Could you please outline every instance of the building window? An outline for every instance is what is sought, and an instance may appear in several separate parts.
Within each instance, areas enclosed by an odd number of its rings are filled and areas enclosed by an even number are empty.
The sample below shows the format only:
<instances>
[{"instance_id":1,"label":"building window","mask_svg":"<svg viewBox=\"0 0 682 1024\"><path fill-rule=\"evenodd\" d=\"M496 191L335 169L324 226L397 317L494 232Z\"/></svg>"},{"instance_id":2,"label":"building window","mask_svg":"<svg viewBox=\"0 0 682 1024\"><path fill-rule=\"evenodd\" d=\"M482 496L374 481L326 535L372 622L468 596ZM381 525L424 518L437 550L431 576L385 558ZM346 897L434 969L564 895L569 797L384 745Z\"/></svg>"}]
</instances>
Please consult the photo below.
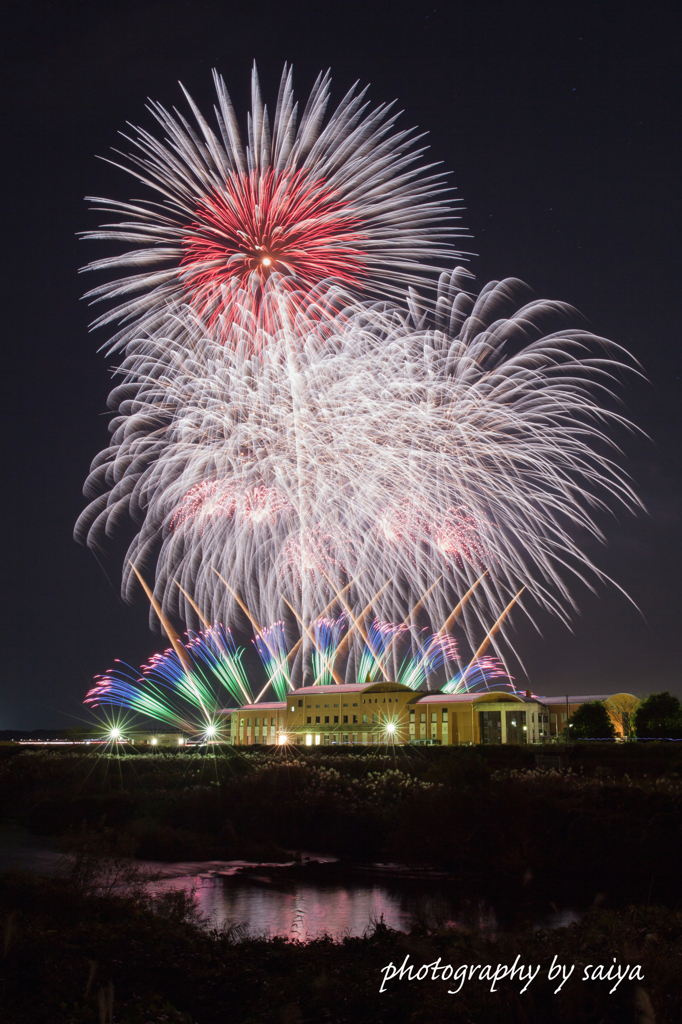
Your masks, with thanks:
<instances>
[{"instance_id":1,"label":"building window","mask_svg":"<svg viewBox=\"0 0 682 1024\"><path fill-rule=\"evenodd\" d=\"M310 725L312 720L310 716L308 716L306 720L306 724Z\"/></svg>"},{"instance_id":2,"label":"building window","mask_svg":"<svg viewBox=\"0 0 682 1024\"><path fill-rule=\"evenodd\" d=\"M421 723L425 723L426 721L426 713L420 713L420 721Z\"/></svg>"},{"instance_id":3,"label":"building window","mask_svg":"<svg viewBox=\"0 0 682 1024\"><path fill-rule=\"evenodd\" d=\"M375 713L372 717L373 724L378 722L378 717Z\"/></svg>"},{"instance_id":4,"label":"building window","mask_svg":"<svg viewBox=\"0 0 682 1024\"><path fill-rule=\"evenodd\" d=\"M335 714L334 719L334 724L338 724L339 720L339 716Z\"/></svg>"},{"instance_id":5,"label":"building window","mask_svg":"<svg viewBox=\"0 0 682 1024\"><path fill-rule=\"evenodd\" d=\"M298 701L298 707L303 707L303 701L304 700L300 699Z\"/></svg>"},{"instance_id":6,"label":"building window","mask_svg":"<svg viewBox=\"0 0 682 1024\"><path fill-rule=\"evenodd\" d=\"M431 721L432 723L436 723L437 719L437 714L436 712L432 712L431 715Z\"/></svg>"},{"instance_id":7,"label":"building window","mask_svg":"<svg viewBox=\"0 0 682 1024\"><path fill-rule=\"evenodd\" d=\"M356 707L359 705L356 703L354 703L353 706Z\"/></svg>"},{"instance_id":8,"label":"building window","mask_svg":"<svg viewBox=\"0 0 682 1024\"><path fill-rule=\"evenodd\" d=\"M346 703L343 704L344 707L348 707L348 704Z\"/></svg>"},{"instance_id":9,"label":"building window","mask_svg":"<svg viewBox=\"0 0 682 1024\"><path fill-rule=\"evenodd\" d=\"M316 716L315 720L315 724L320 724L320 716Z\"/></svg>"},{"instance_id":10,"label":"building window","mask_svg":"<svg viewBox=\"0 0 682 1024\"><path fill-rule=\"evenodd\" d=\"M365 714L364 713L362 717L363 723L367 723L368 719L368 716Z\"/></svg>"},{"instance_id":11,"label":"building window","mask_svg":"<svg viewBox=\"0 0 682 1024\"><path fill-rule=\"evenodd\" d=\"M343 724L347 724L348 722L348 715L344 715L343 718ZM346 706L345 704L344 706Z\"/></svg>"},{"instance_id":12,"label":"building window","mask_svg":"<svg viewBox=\"0 0 682 1024\"><path fill-rule=\"evenodd\" d=\"M259 718L256 718L255 721L255 726L259 726L260 722Z\"/></svg>"},{"instance_id":13,"label":"building window","mask_svg":"<svg viewBox=\"0 0 682 1024\"><path fill-rule=\"evenodd\" d=\"M352 717L353 721L353 724L357 724L357 715L353 715Z\"/></svg>"},{"instance_id":14,"label":"building window","mask_svg":"<svg viewBox=\"0 0 682 1024\"><path fill-rule=\"evenodd\" d=\"M447 720L448 716L448 709L446 708L442 708L442 716L443 720Z\"/></svg>"},{"instance_id":15,"label":"building window","mask_svg":"<svg viewBox=\"0 0 682 1024\"><path fill-rule=\"evenodd\" d=\"M247 727L250 727L251 725L251 718L247 718Z\"/></svg>"},{"instance_id":16,"label":"building window","mask_svg":"<svg viewBox=\"0 0 682 1024\"><path fill-rule=\"evenodd\" d=\"M329 716L325 716L325 724L329 724L330 720Z\"/></svg>"}]
</instances>

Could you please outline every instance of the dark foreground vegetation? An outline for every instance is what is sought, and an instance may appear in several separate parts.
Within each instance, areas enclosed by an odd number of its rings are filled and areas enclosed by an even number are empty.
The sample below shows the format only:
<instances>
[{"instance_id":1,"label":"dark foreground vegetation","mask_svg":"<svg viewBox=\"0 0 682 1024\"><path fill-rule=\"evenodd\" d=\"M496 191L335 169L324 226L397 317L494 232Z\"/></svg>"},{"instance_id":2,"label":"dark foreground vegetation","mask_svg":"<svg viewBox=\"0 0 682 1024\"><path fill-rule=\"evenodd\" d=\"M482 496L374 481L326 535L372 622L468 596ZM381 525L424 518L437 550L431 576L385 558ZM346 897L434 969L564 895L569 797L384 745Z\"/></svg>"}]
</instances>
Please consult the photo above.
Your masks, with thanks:
<instances>
[{"instance_id":1,"label":"dark foreground vegetation","mask_svg":"<svg viewBox=\"0 0 682 1024\"><path fill-rule=\"evenodd\" d=\"M523 748L397 749L393 752L338 750L306 752L280 748L241 752L225 747L212 753L109 754L0 748L0 820L24 826L32 832L61 838L77 836L82 829L107 832L123 848L143 859L164 860L211 859L290 860L292 851L320 851L350 862L393 862L448 871L458 880L473 884L479 879L487 895L522 884L551 900L572 901L590 902L598 892L609 899L674 903L682 898L682 745L645 745L576 744L567 754L566 767L550 771L536 768L533 752Z\"/></svg>"},{"instance_id":2,"label":"dark foreground vegetation","mask_svg":"<svg viewBox=\"0 0 682 1024\"><path fill-rule=\"evenodd\" d=\"M273 750L111 754L0 747L0 819L52 838L72 851L70 879L38 879L19 874L0 876L0 1020L9 1024L157 1024L304 1024L322 1022L501 1022L679 1023L682 1016L682 888L679 869L682 846L682 750L678 744L645 745L575 744L558 769L537 768L533 752L523 748L384 750ZM379 923L364 937L301 943L243 938L238 929L211 934L193 918L193 902L182 892L154 898L131 877L126 893L101 881L120 853L161 860L208 859L291 860L291 850L335 853L346 871L356 862L388 861L448 871L459 891L484 895L494 906L513 899L592 907L578 924L553 932L517 930L492 942L462 930L451 931L425 924L410 936L392 932ZM542 969L524 994L520 983L469 982L454 996L446 980L392 981L381 994L381 969L410 955L411 964L513 964L515 958ZM612 995L608 981L581 981L585 965L640 965L641 978L622 982ZM546 973L554 958L577 969L558 995Z\"/></svg>"},{"instance_id":3,"label":"dark foreground vegetation","mask_svg":"<svg viewBox=\"0 0 682 1024\"><path fill-rule=\"evenodd\" d=\"M7 1024L143 1024L165 1022L172 1024L364 1024L463 1022L469 1024L555 1024L595 1021L604 1024L679 1024L682 1007L682 914L656 906L591 910L581 922L563 930L500 936L493 942L462 931L424 930L405 935L376 924L363 938L323 939L304 944L278 939L242 939L238 930L208 933L195 926L191 904L182 893L153 900L140 892L124 897L92 892L82 880L39 880L20 875L0 875L0 915L2 950L0 969L0 1019ZM441 979L390 981L381 993L382 968L403 965L407 956L414 967L439 962L452 966L519 963L541 969L524 994L518 981L501 981L492 993L490 981L467 981L458 994L448 994L454 984ZM636 980L624 980L611 995L612 981L583 979L586 965L610 967L615 961L621 966L640 967ZM547 978L554 958L563 966L576 965L573 974L557 995L558 981Z\"/></svg>"}]
</instances>

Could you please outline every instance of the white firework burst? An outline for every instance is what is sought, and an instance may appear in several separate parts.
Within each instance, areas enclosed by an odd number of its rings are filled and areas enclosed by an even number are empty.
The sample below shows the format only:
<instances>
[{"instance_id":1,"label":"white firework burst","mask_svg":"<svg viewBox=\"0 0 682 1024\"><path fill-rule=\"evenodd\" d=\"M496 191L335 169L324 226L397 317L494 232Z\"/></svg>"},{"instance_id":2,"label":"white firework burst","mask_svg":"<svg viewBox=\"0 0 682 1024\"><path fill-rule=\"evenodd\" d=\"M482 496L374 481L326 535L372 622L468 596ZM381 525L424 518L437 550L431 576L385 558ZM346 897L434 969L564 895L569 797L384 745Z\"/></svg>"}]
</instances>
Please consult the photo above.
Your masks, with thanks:
<instances>
[{"instance_id":1,"label":"white firework burst","mask_svg":"<svg viewBox=\"0 0 682 1024\"><path fill-rule=\"evenodd\" d=\"M110 300L117 304L95 321L95 326L120 324L108 346L120 350L143 332L172 341L183 324L168 313L187 303L224 344L258 350L278 326L275 321L285 301L289 317L301 306L312 316L311 291L332 281L362 297L401 296L409 285L429 286L434 265L453 256L454 216L444 197L443 174L419 162L424 150L413 130L396 130L393 104L370 107L362 91L353 86L325 124L330 85L329 73L319 76L301 117L293 93L291 69L285 66L271 126L254 65L246 147L242 142L237 119L223 79L214 72L217 102L213 129L185 91L195 124L155 102L148 107L166 135L162 141L140 127L124 137L134 149L115 163L156 195L152 198L123 202L94 197L95 208L122 218L83 235L133 245L127 252L90 263L85 269L121 272L125 275L91 290L87 296L95 301Z\"/></svg>"},{"instance_id":2,"label":"white firework burst","mask_svg":"<svg viewBox=\"0 0 682 1024\"><path fill-rule=\"evenodd\" d=\"M463 623L478 638L523 585L537 604L566 619L572 607L570 576L586 581L603 576L582 551L581 534L602 538L596 514L616 502L633 510L639 503L618 464L611 431L628 424L604 397L623 364L616 348L578 328L542 335L549 315L566 319L566 305L536 300L513 311L520 282L493 282L472 298L470 275L460 269L440 277L435 319L428 323L413 301L409 314L387 304L362 306L331 297L339 315L322 319L316 302L310 316L300 304L293 313L285 290L268 344L246 359L188 306L170 332L129 340L121 371L125 380L112 394L112 445L96 459L85 491L93 501L78 523L77 537L96 548L125 516L140 524L124 570L123 593L129 598L135 582L130 563L148 571L156 564L156 594L168 613L192 622L189 593L210 622L234 622L243 601L260 624L295 618L306 630L333 599L353 618L369 605L378 619L402 619L426 591L422 606L434 629L440 629L458 599L488 569L465 609ZM356 630L349 665L356 664L362 644Z\"/></svg>"}]
</instances>

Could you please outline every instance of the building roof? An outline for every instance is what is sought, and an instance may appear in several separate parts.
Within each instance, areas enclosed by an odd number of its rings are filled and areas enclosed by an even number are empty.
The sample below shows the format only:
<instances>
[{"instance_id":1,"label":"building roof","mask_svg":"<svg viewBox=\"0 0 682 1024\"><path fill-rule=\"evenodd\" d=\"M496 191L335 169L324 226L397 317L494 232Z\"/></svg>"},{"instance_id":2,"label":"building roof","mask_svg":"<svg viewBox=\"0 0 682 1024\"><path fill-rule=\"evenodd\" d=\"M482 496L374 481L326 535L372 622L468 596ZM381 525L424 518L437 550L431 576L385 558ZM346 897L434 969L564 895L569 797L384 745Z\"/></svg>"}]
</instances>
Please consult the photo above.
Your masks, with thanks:
<instances>
[{"instance_id":1,"label":"building roof","mask_svg":"<svg viewBox=\"0 0 682 1024\"><path fill-rule=\"evenodd\" d=\"M372 683L334 684L325 686L317 685L298 688L289 694L294 697L317 695L324 693L348 693L377 692L410 691L411 688L394 681L379 681Z\"/></svg>"},{"instance_id":2,"label":"building roof","mask_svg":"<svg viewBox=\"0 0 682 1024\"><path fill-rule=\"evenodd\" d=\"M219 714L230 714L239 711L257 711L284 710L287 706L286 701L282 702L265 702L253 704L242 705L238 707L220 710Z\"/></svg>"},{"instance_id":3,"label":"building roof","mask_svg":"<svg viewBox=\"0 0 682 1024\"><path fill-rule=\"evenodd\" d=\"M458 703L496 702L505 701L515 703L521 702L542 703L542 698L528 697L521 693L514 693L506 691L480 691L472 693L455 694L439 693L435 692L416 694L414 700L410 703L429 704Z\"/></svg>"},{"instance_id":4,"label":"building roof","mask_svg":"<svg viewBox=\"0 0 682 1024\"><path fill-rule=\"evenodd\" d=\"M537 698L540 702L548 706L572 704L580 704L595 701L605 701L616 695L612 694L604 694L600 695L562 696L541 697Z\"/></svg>"}]
</instances>

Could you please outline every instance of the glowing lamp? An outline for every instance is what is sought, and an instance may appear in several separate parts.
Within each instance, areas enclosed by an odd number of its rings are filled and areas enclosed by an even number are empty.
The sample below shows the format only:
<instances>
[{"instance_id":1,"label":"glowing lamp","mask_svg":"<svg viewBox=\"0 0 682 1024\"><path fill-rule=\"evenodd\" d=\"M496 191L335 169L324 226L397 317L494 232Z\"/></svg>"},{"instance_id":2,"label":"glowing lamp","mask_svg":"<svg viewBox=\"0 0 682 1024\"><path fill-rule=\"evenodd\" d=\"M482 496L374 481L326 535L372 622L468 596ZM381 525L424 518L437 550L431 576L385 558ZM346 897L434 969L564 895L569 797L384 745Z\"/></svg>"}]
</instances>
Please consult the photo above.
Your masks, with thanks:
<instances>
[{"instance_id":1,"label":"glowing lamp","mask_svg":"<svg viewBox=\"0 0 682 1024\"><path fill-rule=\"evenodd\" d=\"M388 723L386 727L386 731L390 734L392 734L396 731L396 727L394 723Z\"/></svg>"},{"instance_id":2,"label":"glowing lamp","mask_svg":"<svg viewBox=\"0 0 682 1024\"><path fill-rule=\"evenodd\" d=\"M212 724L207 726L206 731L206 736L209 738L215 735L217 731L217 729L215 725Z\"/></svg>"},{"instance_id":3,"label":"glowing lamp","mask_svg":"<svg viewBox=\"0 0 682 1024\"><path fill-rule=\"evenodd\" d=\"M283 734L280 734L278 741L279 744L282 745L287 743L288 739L287 735Z\"/></svg>"},{"instance_id":4,"label":"glowing lamp","mask_svg":"<svg viewBox=\"0 0 682 1024\"><path fill-rule=\"evenodd\" d=\"M112 729L109 734L109 738L114 741L120 740L121 736L121 733L119 729Z\"/></svg>"},{"instance_id":5,"label":"glowing lamp","mask_svg":"<svg viewBox=\"0 0 682 1024\"><path fill-rule=\"evenodd\" d=\"M151 740L151 744L153 745L157 745L158 741L156 737L153 737Z\"/></svg>"}]
</instances>

